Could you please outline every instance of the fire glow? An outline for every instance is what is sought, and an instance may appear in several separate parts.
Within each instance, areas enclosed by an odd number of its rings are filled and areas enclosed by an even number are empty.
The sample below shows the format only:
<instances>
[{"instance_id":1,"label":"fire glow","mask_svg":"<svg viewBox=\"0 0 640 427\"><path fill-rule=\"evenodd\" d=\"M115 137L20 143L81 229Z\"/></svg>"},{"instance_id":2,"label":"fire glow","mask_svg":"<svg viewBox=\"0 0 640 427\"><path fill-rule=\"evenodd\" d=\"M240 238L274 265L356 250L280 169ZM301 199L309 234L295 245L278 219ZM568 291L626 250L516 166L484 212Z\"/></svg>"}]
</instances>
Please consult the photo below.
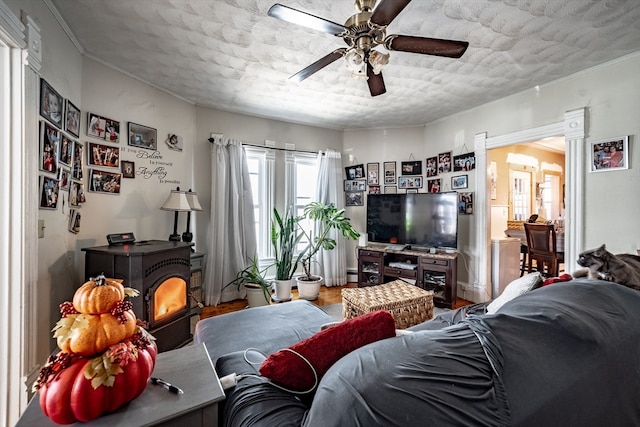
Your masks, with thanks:
<instances>
[{"instance_id":1,"label":"fire glow","mask_svg":"<svg viewBox=\"0 0 640 427\"><path fill-rule=\"evenodd\" d=\"M180 311L186 307L186 282L182 279L175 276L164 281L158 288L154 294L154 321L160 321L170 316L175 313Z\"/></svg>"}]
</instances>

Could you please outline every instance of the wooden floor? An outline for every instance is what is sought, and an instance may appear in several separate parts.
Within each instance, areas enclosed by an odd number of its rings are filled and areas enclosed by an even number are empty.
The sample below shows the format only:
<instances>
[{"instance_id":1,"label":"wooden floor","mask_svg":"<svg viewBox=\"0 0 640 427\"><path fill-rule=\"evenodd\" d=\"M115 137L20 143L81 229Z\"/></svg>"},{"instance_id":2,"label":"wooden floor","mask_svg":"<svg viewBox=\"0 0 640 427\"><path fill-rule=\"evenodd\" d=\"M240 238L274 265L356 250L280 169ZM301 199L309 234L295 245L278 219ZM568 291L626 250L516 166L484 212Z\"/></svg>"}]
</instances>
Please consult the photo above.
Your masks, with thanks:
<instances>
[{"instance_id":1,"label":"wooden floor","mask_svg":"<svg viewBox=\"0 0 640 427\"><path fill-rule=\"evenodd\" d=\"M342 303L341 289L346 288L352 288L357 287L356 283L351 283L340 287L321 287L318 299L312 302L317 305L320 306ZM243 299L219 304L218 306L205 306L202 311L200 318L202 319L230 312L238 311L247 308L247 301ZM471 302L458 298L454 307L454 308L458 308L472 303ZM297 289L293 289L292 292L294 300L299 299Z\"/></svg>"}]
</instances>

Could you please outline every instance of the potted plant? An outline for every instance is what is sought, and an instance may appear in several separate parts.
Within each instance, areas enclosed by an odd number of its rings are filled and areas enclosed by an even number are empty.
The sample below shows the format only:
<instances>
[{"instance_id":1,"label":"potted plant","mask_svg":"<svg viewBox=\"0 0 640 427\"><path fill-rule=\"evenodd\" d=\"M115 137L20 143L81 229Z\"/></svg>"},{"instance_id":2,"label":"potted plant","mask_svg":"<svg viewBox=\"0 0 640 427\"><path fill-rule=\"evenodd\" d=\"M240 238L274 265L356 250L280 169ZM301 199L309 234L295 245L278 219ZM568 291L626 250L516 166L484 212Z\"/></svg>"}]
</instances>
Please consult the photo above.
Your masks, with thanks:
<instances>
[{"instance_id":1,"label":"potted plant","mask_svg":"<svg viewBox=\"0 0 640 427\"><path fill-rule=\"evenodd\" d=\"M317 298L323 277L311 274L311 265L316 254L322 249L327 250L334 250L337 244L335 239L329 237L329 231L334 230L339 231L344 238L357 239L360 235L352 226L349 218L345 217L345 210L337 208L333 203L327 204L319 202L312 202L305 206L304 211L304 218L310 219L314 224L319 234L313 237L313 231L307 232L302 230L303 234L308 238L309 243L307 247L301 254L300 262L303 269L303 274L296 278L300 297L304 299L314 300Z\"/></svg>"},{"instance_id":2,"label":"potted plant","mask_svg":"<svg viewBox=\"0 0 640 427\"><path fill-rule=\"evenodd\" d=\"M299 225L299 221L305 217L294 215L291 207L287 209L284 218L274 207L273 217L271 224L271 243L274 250L274 258L276 290L274 298L279 301L285 301L291 299L291 291L293 279L293 274L305 251L301 252L296 256L297 245L304 236L304 231Z\"/></svg>"},{"instance_id":3,"label":"potted plant","mask_svg":"<svg viewBox=\"0 0 640 427\"><path fill-rule=\"evenodd\" d=\"M247 292L248 305L251 307L269 305L271 300L271 294L272 284L265 279L265 274L268 267L260 271L258 257L256 256L251 260L251 264L242 270L238 272L235 279L223 287L235 285L239 290L242 285L244 286Z\"/></svg>"}]
</instances>

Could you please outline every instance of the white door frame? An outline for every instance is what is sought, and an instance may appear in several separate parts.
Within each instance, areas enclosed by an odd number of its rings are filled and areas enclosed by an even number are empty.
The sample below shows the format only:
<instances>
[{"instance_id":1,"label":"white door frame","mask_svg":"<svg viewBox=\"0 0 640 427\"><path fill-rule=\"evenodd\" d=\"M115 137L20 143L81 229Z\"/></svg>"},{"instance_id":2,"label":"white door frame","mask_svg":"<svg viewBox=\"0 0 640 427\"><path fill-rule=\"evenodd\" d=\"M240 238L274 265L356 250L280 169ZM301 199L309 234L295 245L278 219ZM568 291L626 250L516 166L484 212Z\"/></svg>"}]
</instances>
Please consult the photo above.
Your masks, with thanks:
<instances>
[{"instance_id":1,"label":"white door frame","mask_svg":"<svg viewBox=\"0 0 640 427\"><path fill-rule=\"evenodd\" d=\"M478 273L473 289L472 301L484 301L491 298L491 256L482 256L482 254L491 254L490 221L490 202L488 198L490 181L489 170L487 162L487 150L552 137L565 136L565 168L566 172L565 219L565 266L574 266L579 252L583 246L584 236L583 228L584 218L584 198L572 196L583 194L585 171L585 148L584 144L586 107L565 112L564 121L499 136L487 137L486 133L476 134L474 140L477 174L476 215L474 215L475 239L478 252L475 257L475 269Z\"/></svg>"}]
</instances>

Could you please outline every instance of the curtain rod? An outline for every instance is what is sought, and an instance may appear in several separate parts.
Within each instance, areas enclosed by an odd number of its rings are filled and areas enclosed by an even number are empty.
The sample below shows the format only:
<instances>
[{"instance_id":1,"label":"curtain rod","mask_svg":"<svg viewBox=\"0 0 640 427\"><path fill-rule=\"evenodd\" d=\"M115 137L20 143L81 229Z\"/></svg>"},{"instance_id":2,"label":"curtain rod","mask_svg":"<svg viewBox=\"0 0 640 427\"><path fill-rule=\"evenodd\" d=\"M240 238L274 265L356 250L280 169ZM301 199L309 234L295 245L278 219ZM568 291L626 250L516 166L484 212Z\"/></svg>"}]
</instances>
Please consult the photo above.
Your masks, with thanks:
<instances>
[{"instance_id":1,"label":"curtain rod","mask_svg":"<svg viewBox=\"0 0 640 427\"><path fill-rule=\"evenodd\" d=\"M317 154L317 151L313 151L294 149L289 149L277 147L271 147L263 145L258 145L258 144L242 142L243 147L245 145L253 147L268 149L272 150L296 152L308 153L313 154ZM210 143L214 143L215 140L212 136L211 138L207 138Z\"/></svg>"}]
</instances>

